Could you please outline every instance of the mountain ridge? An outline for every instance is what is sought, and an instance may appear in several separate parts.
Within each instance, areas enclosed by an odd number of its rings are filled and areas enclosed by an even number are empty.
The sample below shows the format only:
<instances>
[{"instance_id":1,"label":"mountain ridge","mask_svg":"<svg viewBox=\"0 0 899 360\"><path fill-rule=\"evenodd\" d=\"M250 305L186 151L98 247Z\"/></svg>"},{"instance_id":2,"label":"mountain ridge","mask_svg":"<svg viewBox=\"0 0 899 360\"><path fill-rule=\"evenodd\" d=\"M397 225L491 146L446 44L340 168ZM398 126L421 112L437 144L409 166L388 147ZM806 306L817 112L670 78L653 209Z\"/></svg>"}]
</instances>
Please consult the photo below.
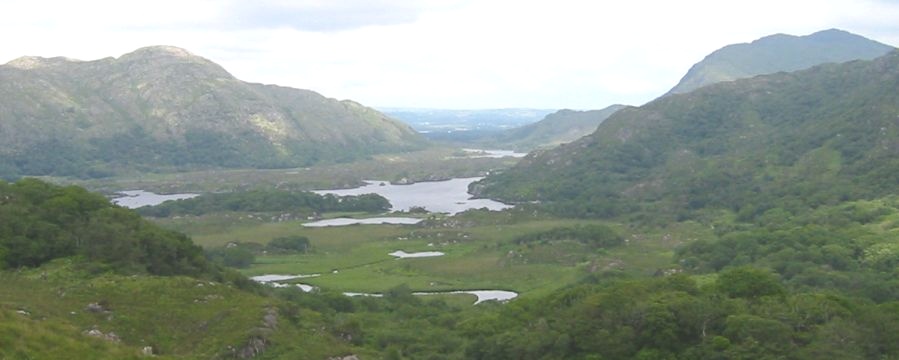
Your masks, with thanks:
<instances>
[{"instance_id":1,"label":"mountain ridge","mask_svg":"<svg viewBox=\"0 0 899 360\"><path fill-rule=\"evenodd\" d=\"M83 167L105 169L140 164L149 168L194 166L217 167L284 167L303 166L322 161L341 161L386 151L402 151L424 147L426 142L408 126L361 104L327 98L311 90L242 82L214 62L176 47L154 46L139 49L116 58L83 61L54 58L22 57L0 67L0 145L0 174L13 173L28 175L71 175ZM41 148L48 145L54 148L49 153ZM66 163L78 163L77 167L66 167ZM60 167L39 164L48 161ZM28 155L42 153L43 159Z\"/></svg>"},{"instance_id":2,"label":"mountain ridge","mask_svg":"<svg viewBox=\"0 0 899 360\"><path fill-rule=\"evenodd\" d=\"M588 110L584 111L567 109L563 109L547 115L539 121L518 127L505 130L499 133L496 141L506 147L510 147L517 150L531 150L544 147L553 147L576 140L595 131L596 127L617 111L627 107L626 105L615 104L598 110Z\"/></svg>"},{"instance_id":3,"label":"mountain ridge","mask_svg":"<svg viewBox=\"0 0 899 360\"><path fill-rule=\"evenodd\" d=\"M760 75L801 70L824 63L843 62L854 60L870 60L885 54L895 48L843 30L829 29L802 36L795 36L781 33L763 37L748 43L731 44L712 52L699 62L693 65L676 86L671 89L666 95L688 92L716 82L728 81Z\"/></svg>"},{"instance_id":4,"label":"mountain ridge","mask_svg":"<svg viewBox=\"0 0 899 360\"><path fill-rule=\"evenodd\" d=\"M569 215L588 216L611 216L633 212L640 207L650 207L657 213L693 216L699 208L724 208L751 219L774 207L798 208L817 206L847 199L860 199L884 195L899 169L895 158L899 151L899 124L894 120L899 110L895 89L899 86L899 51L874 60L822 65L794 73L781 73L711 85L689 93L663 97L640 107L621 110L607 120L591 135L553 150L533 153L507 172L488 177L473 188L481 194L507 201L542 201Z\"/></svg>"}]
</instances>

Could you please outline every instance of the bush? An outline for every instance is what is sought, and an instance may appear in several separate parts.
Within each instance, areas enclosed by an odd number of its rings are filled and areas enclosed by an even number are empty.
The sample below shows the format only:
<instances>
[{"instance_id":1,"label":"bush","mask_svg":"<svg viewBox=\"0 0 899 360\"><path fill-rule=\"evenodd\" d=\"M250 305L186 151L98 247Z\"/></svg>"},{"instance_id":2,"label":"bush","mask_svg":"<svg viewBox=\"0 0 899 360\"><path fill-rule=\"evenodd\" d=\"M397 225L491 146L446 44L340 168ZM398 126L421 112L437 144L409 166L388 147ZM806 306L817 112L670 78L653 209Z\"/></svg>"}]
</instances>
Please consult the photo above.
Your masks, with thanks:
<instances>
[{"instance_id":1,"label":"bush","mask_svg":"<svg viewBox=\"0 0 899 360\"><path fill-rule=\"evenodd\" d=\"M271 251L284 252L307 252L311 246L308 237L295 235L293 236L281 237L273 239L267 246L267 249Z\"/></svg>"},{"instance_id":2,"label":"bush","mask_svg":"<svg viewBox=\"0 0 899 360\"><path fill-rule=\"evenodd\" d=\"M223 253L223 265L236 268L246 268L253 264L255 260L255 255L249 250L238 247L232 247L224 249Z\"/></svg>"}]
</instances>

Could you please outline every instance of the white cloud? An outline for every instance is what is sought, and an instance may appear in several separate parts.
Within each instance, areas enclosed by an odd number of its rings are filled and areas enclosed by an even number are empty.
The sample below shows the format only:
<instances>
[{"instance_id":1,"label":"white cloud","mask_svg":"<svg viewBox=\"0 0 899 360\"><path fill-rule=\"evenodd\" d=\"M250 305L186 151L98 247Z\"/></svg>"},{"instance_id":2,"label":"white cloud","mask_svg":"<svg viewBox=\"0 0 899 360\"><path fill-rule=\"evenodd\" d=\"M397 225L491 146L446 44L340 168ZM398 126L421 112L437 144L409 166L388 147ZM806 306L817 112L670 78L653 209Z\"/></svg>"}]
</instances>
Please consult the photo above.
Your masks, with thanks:
<instances>
[{"instance_id":1,"label":"white cloud","mask_svg":"<svg viewBox=\"0 0 899 360\"><path fill-rule=\"evenodd\" d=\"M467 108L488 107L599 108L612 103L640 104L659 95L675 84L692 64L713 50L731 43L749 41L773 33L806 34L834 26L892 44L899 44L899 5L889 1L857 0L760 0L749 2L698 0L667 1L645 0L611 2L568 0L542 1L461 0L293 1L236 1L159 0L151 2L85 0L77 2L34 0L0 4L0 31L8 35L0 52L0 61L5 62L21 55L64 56L86 59L116 56L143 46L159 44L179 45L219 63L241 79L312 89L331 97L350 98L371 105Z\"/></svg>"}]
</instances>

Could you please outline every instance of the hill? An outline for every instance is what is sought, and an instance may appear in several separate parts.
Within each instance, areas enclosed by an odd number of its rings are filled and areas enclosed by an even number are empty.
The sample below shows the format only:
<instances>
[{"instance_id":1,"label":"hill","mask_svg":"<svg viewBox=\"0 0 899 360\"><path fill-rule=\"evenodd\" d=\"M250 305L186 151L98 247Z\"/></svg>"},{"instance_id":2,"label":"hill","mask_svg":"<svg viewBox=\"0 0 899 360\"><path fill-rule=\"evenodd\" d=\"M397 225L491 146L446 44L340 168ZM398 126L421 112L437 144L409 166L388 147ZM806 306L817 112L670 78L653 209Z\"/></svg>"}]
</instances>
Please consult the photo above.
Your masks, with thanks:
<instances>
[{"instance_id":1,"label":"hill","mask_svg":"<svg viewBox=\"0 0 899 360\"><path fill-rule=\"evenodd\" d=\"M591 135L553 150L532 153L513 168L503 173L488 177L473 188L481 194L509 201L540 201L562 213L581 216L611 216L645 210L653 213L656 219L695 215L697 209L726 209L750 219L776 208L789 211L849 200L883 196L893 193L899 170L899 124L895 121L899 108L899 51L874 60L823 65L795 73L782 73L711 85L690 93L664 97L638 108L628 108L615 113Z\"/></svg>"},{"instance_id":2,"label":"hill","mask_svg":"<svg viewBox=\"0 0 899 360\"><path fill-rule=\"evenodd\" d=\"M573 110L560 110L548 115L538 122L506 130L498 134L496 142L504 148L510 148L518 150L530 150L541 147L551 147L570 142L587 135L596 130L597 126L617 111L627 106L621 105L612 105L600 110L579 111Z\"/></svg>"},{"instance_id":3,"label":"hill","mask_svg":"<svg viewBox=\"0 0 899 360\"><path fill-rule=\"evenodd\" d=\"M778 34L765 37L749 43L729 45L714 52L692 67L682 79L668 94L686 93L709 84L780 72L790 72L805 69L824 63L836 63L862 59L869 60L885 54L895 48L863 37L840 30L831 29L804 36L797 36Z\"/></svg>"},{"instance_id":4,"label":"hill","mask_svg":"<svg viewBox=\"0 0 899 360\"><path fill-rule=\"evenodd\" d=\"M323 161L341 161L375 153L420 148L426 142L410 128L377 111L348 100L340 101L324 97L312 91L243 82L235 78L219 65L180 48L157 46L143 48L117 58L83 61L60 58L23 57L0 66L0 174L101 176L122 168L145 170L202 167L246 167L269 168L302 166Z\"/></svg>"}]
</instances>

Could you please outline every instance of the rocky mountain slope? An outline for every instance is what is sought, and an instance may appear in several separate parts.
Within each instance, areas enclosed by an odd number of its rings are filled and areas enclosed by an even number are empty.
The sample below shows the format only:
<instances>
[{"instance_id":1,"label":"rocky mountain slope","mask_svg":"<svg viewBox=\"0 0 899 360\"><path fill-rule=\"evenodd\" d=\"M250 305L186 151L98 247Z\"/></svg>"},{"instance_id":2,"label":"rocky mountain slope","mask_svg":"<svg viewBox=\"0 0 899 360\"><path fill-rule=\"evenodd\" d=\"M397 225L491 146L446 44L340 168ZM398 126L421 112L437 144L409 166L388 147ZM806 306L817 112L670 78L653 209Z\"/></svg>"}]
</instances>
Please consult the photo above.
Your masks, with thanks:
<instances>
[{"instance_id":1,"label":"rocky mountain slope","mask_svg":"<svg viewBox=\"0 0 899 360\"><path fill-rule=\"evenodd\" d=\"M824 63L836 63L863 59L868 60L881 56L895 48L842 30L831 29L804 36L796 36L781 34L767 36L749 43L729 45L712 53L700 62L694 65L676 86L670 90L669 94L685 93L710 84L779 72L790 72L809 68Z\"/></svg>"},{"instance_id":2,"label":"rocky mountain slope","mask_svg":"<svg viewBox=\"0 0 899 360\"><path fill-rule=\"evenodd\" d=\"M0 175L100 175L122 167L150 170L173 167L286 167L306 165L322 161L339 161L380 152L399 151L422 147L425 141L409 127L375 110L348 100L340 101L327 98L312 91L243 82L235 78L219 65L180 48L157 46L143 48L117 58L83 61L60 58L22 57L0 67Z\"/></svg>"}]
</instances>

